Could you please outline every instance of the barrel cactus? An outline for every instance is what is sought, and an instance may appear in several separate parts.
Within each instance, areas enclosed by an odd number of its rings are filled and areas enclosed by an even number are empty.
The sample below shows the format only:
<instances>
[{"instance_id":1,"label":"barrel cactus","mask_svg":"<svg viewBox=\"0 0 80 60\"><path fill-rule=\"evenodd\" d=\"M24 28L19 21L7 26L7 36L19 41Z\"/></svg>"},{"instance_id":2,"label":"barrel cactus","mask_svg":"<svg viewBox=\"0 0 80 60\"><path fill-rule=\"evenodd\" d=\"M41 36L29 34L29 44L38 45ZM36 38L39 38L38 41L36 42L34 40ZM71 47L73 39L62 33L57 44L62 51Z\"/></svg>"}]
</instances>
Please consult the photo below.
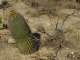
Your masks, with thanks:
<instances>
[{"instance_id":1,"label":"barrel cactus","mask_svg":"<svg viewBox=\"0 0 80 60\"><path fill-rule=\"evenodd\" d=\"M35 46L36 48L35 41L33 38L33 35L28 25L25 21L25 20L20 14L16 13L15 15L10 16L8 23L8 27L11 32L11 33L13 37L16 41L16 45L18 49L19 47L20 52L23 53L27 54L32 53L37 50L36 49Z\"/></svg>"}]
</instances>

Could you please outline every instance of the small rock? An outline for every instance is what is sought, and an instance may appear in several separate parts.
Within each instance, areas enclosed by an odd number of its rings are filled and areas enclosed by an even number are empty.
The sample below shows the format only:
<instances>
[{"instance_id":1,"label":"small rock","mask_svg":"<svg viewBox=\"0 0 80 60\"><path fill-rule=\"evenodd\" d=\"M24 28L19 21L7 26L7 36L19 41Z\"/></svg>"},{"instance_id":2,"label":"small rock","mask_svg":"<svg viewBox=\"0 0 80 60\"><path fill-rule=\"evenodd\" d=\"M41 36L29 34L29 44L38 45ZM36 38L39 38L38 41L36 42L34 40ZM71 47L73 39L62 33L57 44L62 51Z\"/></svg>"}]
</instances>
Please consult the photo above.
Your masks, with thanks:
<instances>
[{"instance_id":1,"label":"small rock","mask_svg":"<svg viewBox=\"0 0 80 60\"><path fill-rule=\"evenodd\" d=\"M9 37L8 42L9 44L13 44L16 43L15 39L11 37Z\"/></svg>"},{"instance_id":2,"label":"small rock","mask_svg":"<svg viewBox=\"0 0 80 60\"><path fill-rule=\"evenodd\" d=\"M60 13L67 14L72 14L74 11L74 9L62 9L58 12Z\"/></svg>"}]
</instances>

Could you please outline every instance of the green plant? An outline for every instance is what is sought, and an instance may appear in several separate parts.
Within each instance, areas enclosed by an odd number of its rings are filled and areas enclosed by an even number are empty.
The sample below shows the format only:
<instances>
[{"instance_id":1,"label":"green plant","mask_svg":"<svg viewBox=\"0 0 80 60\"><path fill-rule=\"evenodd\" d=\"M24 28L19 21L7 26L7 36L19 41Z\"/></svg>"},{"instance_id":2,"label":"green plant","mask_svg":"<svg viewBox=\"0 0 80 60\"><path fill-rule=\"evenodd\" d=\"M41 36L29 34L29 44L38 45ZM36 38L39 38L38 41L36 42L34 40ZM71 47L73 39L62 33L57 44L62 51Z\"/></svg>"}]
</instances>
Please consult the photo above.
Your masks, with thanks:
<instances>
[{"instance_id":1,"label":"green plant","mask_svg":"<svg viewBox=\"0 0 80 60\"><path fill-rule=\"evenodd\" d=\"M34 44L35 41L33 39L32 33L28 25L25 21L25 20L21 15L17 14L15 16L11 16L8 23L8 26L11 32L13 37L14 37L16 41L16 45L19 49L21 53L25 53L26 54L34 52L36 49L33 47L35 47Z\"/></svg>"}]
</instances>

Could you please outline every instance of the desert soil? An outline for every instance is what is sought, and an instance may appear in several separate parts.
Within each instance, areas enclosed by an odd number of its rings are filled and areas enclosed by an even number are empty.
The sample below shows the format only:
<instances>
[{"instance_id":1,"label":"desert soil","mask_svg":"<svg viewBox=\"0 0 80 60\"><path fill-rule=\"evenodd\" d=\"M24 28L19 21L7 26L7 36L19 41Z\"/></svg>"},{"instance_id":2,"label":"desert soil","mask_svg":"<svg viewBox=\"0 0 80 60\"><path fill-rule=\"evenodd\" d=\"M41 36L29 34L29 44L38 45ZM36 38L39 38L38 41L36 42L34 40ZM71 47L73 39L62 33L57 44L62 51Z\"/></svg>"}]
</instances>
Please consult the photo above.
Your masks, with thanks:
<instances>
[{"instance_id":1,"label":"desert soil","mask_svg":"<svg viewBox=\"0 0 80 60\"><path fill-rule=\"evenodd\" d=\"M59 24L58 26L60 29L65 15L72 14L75 10L75 13L73 15L69 16L62 29L64 29L64 32L67 32L63 35L65 35L65 39L71 44L68 44L68 46L66 46L61 50L59 51L57 59L62 60L66 60L65 56L69 53L73 52L78 51L80 50L80 13L79 9L78 11L74 9L61 9L57 12L60 17L55 16L51 17L49 17L46 15L42 15L38 17L32 17L31 14L27 14L27 12L36 13L36 9L30 7L25 5L23 2L19 2L17 3L13 3L12 7L8 9L10 9L12 10L12 9L19 13L23 16L24 16L24 17L26 21L29 25L33 33L34 32L38 32L37 28L40 26L43 26L48 33L51 34L55 32L55 28L57 20L59 20ZM0 30L0 37L1 35L0 42L0 60L51 60L55 54L55 49L53 49L53 47L48 48L45 46L41 47L40 50L32 54L28 55L26 55L20 54L19 50L16 48L14 44L8 44L7 42L10 35L9 32L10 34L9 30L3 29L5 30ZM44 45L45 41L43 40L47 40L45 38L46 35L45 34L41 34L42 36L41 43L42 41ZM52 58L48 58L50 57L52 56Z\"/></svg>"}]
</instances>

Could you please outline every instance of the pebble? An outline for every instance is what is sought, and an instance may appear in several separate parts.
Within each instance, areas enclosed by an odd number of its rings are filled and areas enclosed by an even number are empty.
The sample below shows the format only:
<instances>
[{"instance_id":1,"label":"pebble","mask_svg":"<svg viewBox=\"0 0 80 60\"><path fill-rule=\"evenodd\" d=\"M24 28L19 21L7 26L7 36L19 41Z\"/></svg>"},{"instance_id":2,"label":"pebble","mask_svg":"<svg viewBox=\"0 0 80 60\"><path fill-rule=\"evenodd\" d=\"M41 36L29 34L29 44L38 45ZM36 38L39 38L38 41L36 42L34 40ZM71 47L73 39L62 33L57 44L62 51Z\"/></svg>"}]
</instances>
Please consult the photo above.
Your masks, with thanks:
<instances>
[{"instance_id":1,"label":"pebble","mask_svg":"<svg viewBox=\"0 0 80 60\"><path fill-rule=\"evenodd\" d=\"M9 36L8 43L11 44L15 44L16 42L14 38L10 37Z\"/></svg>"}]
</instances>

